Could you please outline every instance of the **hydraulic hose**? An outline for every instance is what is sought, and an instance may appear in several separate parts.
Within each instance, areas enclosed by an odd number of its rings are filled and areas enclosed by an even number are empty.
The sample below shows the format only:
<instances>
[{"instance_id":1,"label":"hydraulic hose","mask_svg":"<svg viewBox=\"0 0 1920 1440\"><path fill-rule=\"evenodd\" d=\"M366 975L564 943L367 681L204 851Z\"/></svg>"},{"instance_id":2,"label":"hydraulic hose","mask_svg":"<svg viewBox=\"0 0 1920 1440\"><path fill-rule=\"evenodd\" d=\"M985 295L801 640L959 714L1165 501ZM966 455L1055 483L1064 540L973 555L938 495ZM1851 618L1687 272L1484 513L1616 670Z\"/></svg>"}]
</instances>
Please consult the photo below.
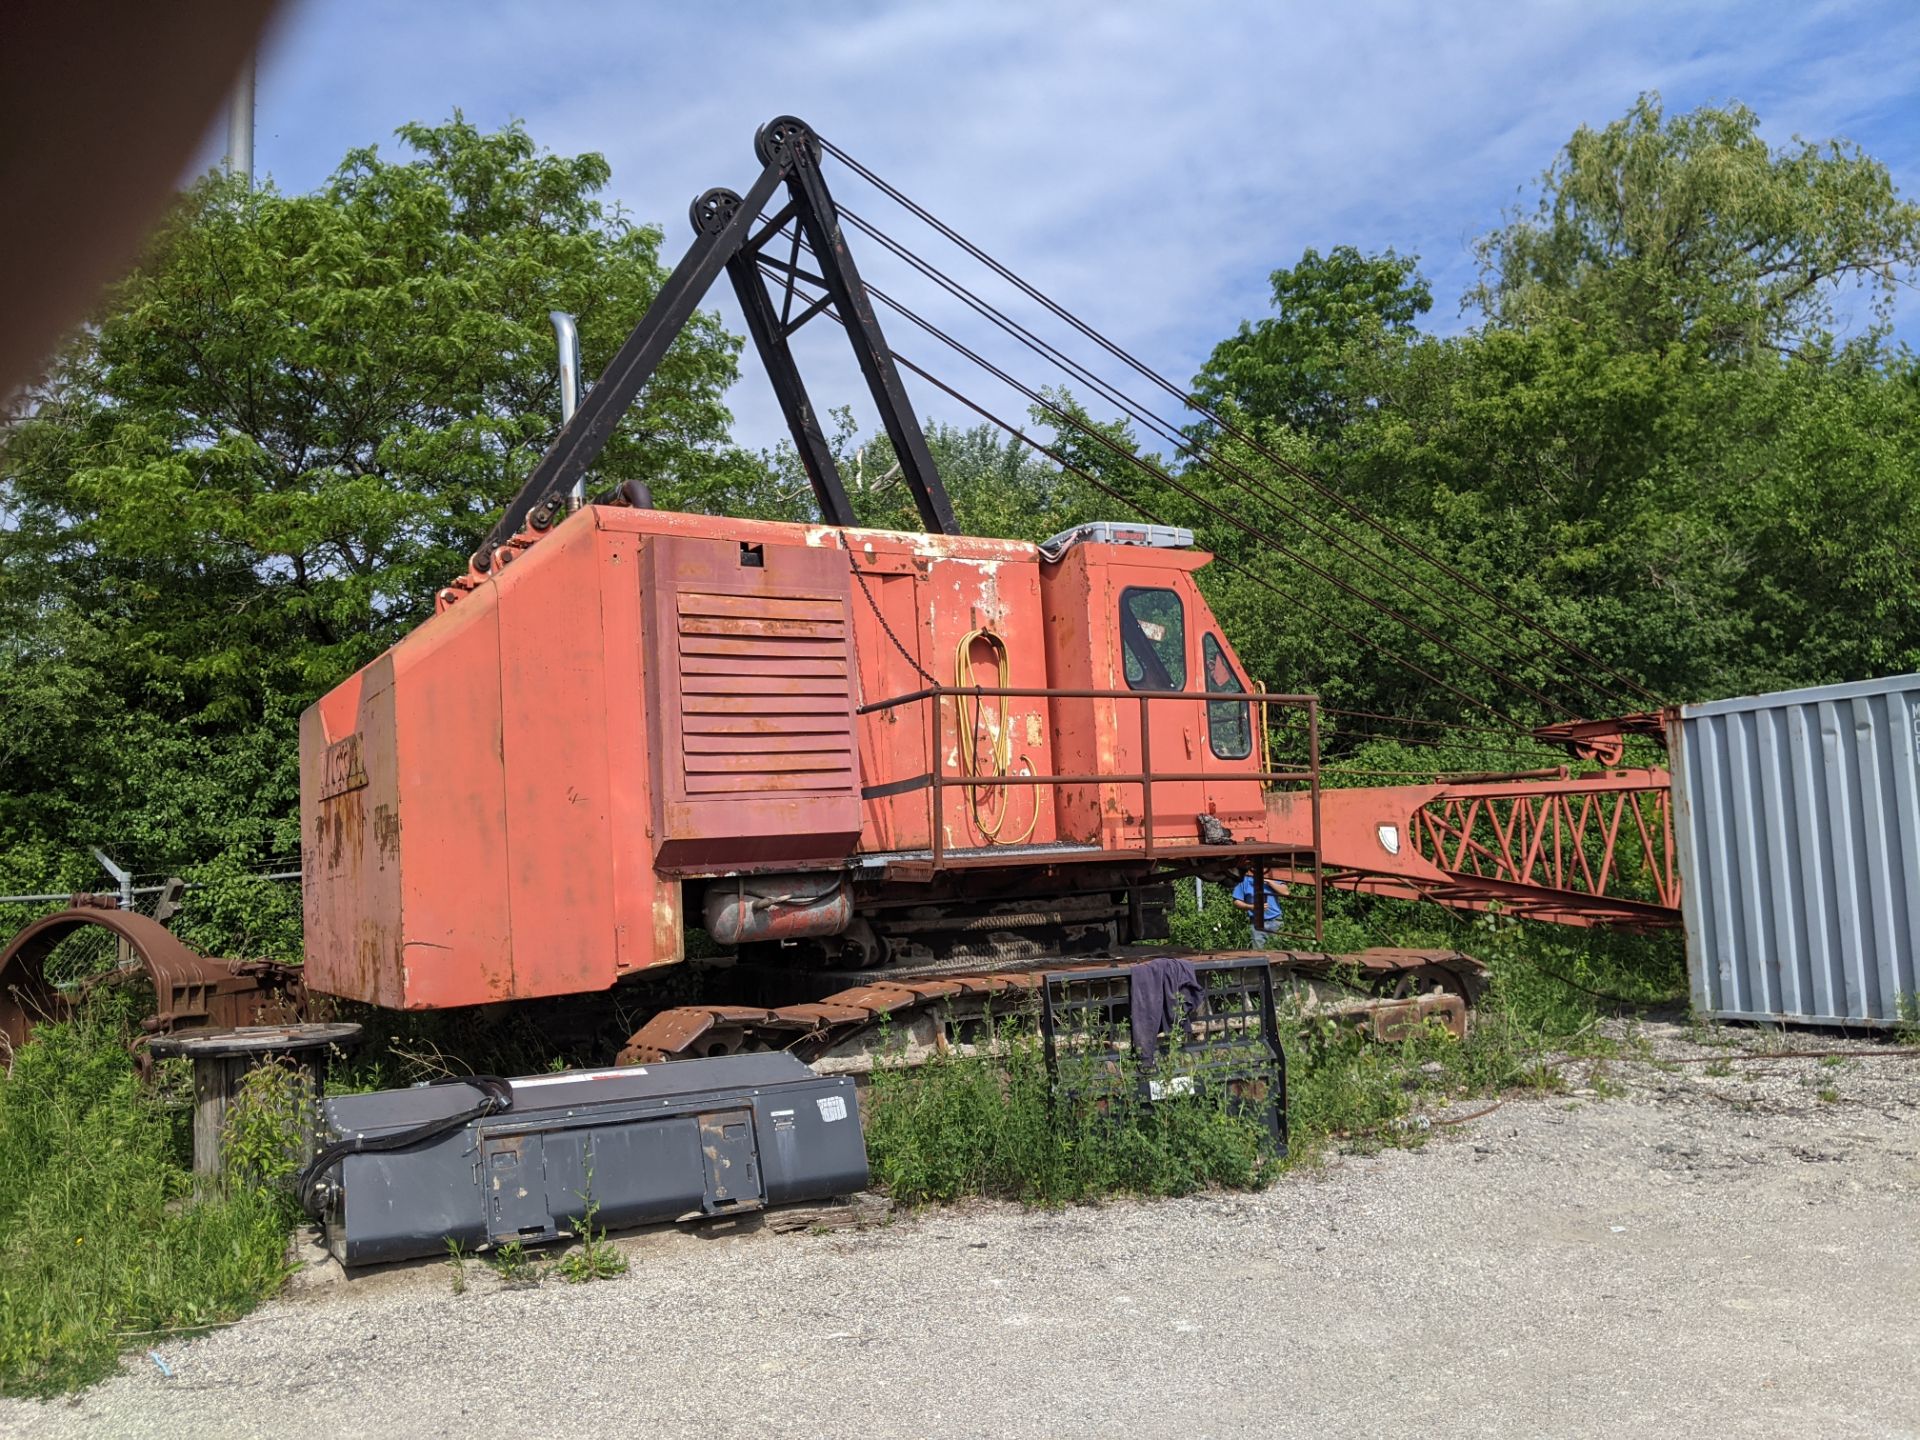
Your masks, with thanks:
<instances>
[{"instance_id":1,"label":"hydraulic hose","mask_svg":"<svg viewBox=\"0 0 1920 1440\"><path fill-rule=\"evenodd\" d=\"M997 689L1010 689L1010 656L1004 640L990 629L977 628L962 635L955 653L955 702L961 742L958 748L962 774L972 777L987 773L998 779L1013 773L1012 742L1005 695L994 697L998 710L983 772L980 753L980 729L987 697L977 694L977 682L973 679L971 649L977 641L988 644L997 662ZM988 843L1023 844L1035 833L1040 807L1039 786L1029 786L1036 793L1027 827L1017 838L1003 841L998 835L1010 811L1012 786L968 787L970 810L976 828ZM999 791L997 805L991 797L982 802L981 789ZM1020 763L1033 774L1030 758L1023 755ZM969 690L974 690L969 713Z\"/></svg>"},{"instance_id":2,"label":"hydraulic hose","mask_svg":"<svg viewBox=\"0 0 1920 1440\"><path fill-rule=\"evenodd\" d=\"M512 1108L513 1098L510 1081L498 1076L449 1077L433 1081L428 1088L452 1084L468 1085L481 1093L479 1101L455 1114L385 1135L347 1137L323 1147L302 1170L296 1180L296 1194L303 1212L316 1219L321 1215L315 1198L321 1180L332 1168L353 1154L401 1150L434 1139L481 1117L506 1112Z\"/></svg>"}]
</instances>

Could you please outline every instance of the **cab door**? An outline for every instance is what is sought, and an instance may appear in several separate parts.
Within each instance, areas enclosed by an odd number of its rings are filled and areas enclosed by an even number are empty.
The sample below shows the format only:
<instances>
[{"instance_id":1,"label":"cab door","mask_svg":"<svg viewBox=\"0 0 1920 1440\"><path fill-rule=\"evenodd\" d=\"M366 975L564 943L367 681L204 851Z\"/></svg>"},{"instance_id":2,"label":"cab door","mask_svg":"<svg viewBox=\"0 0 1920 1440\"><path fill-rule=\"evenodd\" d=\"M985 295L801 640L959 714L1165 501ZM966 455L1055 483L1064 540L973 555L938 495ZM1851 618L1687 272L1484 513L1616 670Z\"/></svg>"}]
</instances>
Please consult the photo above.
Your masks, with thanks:
<instances>
[{"instance_id":1,"label":"cab door","mask_svg":"<svg viewBox=\"0 0 1920 1440\"><path fill-rule=\"evenodd\" d=\"M1192 621L1200 606L1188 575L1152 567L1115 566L1110 613L1115 617L1115 687L1146 696L1194 696L1190 698L1147 698L1144 727L1141 703L1125 697L1113 701L1117 742L1116 773L1141 773L1149 768L1153 776L1184 776L1192 778L1153 781L1152 791L1153 835L1158 843L1194 843L1198 838L1198 815L1207 810L1203 705L1196 692L1197 666ZM1113 786L1124 829L1140 835L1145 808L1140 784Z\"/></svg>"},{"instance_id":2,"label":"cab door","mask_svg":"<svg viewBox=\"0 0 1920 1440\"><path fill-rule=\"evenodd\" d=\"M1244 698L1251 689L1237 659L1210 615L1204 615L1198 630L1198 685L1206 694L1203 729L1204 768L1209 776L1207 803L1212 813L1238 835L1251 826L1255 835L1264 830L1265 802L1261 782L1247 778L1262 771L1265 752L1261 727L1268 717L1263 713L1268 707ZM1292 718L1292 713L1283 710L1271 718L1279 725Z\"/></svg>"}]
</instances>

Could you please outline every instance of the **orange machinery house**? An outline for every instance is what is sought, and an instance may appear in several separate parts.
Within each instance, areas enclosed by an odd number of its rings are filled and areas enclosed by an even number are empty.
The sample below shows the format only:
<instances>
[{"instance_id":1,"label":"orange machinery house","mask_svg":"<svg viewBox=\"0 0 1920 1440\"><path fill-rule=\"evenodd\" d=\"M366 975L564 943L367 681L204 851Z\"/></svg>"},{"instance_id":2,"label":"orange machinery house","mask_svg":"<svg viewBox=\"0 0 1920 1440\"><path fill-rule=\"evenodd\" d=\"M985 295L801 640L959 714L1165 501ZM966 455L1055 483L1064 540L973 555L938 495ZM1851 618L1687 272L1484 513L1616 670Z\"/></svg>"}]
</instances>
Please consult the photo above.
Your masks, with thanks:
<instances>
[{"instance_id":1,"label":"orange machinery house","mask_svg":"<svg viewBox=\"0 0 1920 1440\"><path fill-rule=\"evenodd\" d=\"M1095 527L1048 558L1033 543L742 520L638 508L589 506L446 593L439 614L309 709L301 725L307 984L322 992L397 1008L431 1008L605 990L624 977L681 960L689 922L741 941L798 937L867 946L843 964L877 963L868 916L917 898L1094 893L1168 869L1302 859L1304 843L1265 844L1267 774L1253 700L1247 678L1193 581L1206 554L1147 543L1147 527ZM1199 815L1214 816L1235 839L1227 847L1201 845Z\"/></svg>"}]
</instances>

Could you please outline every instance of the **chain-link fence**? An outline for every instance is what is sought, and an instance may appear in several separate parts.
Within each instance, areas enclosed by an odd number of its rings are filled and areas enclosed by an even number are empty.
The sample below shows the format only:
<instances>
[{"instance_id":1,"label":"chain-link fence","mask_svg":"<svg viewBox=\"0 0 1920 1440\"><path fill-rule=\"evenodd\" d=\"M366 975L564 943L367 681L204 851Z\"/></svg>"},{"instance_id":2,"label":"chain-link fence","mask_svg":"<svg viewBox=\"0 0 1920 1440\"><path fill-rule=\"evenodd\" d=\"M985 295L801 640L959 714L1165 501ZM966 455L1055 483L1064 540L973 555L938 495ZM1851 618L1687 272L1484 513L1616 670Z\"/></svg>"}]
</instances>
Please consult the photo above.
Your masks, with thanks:
<instances>
[{"instance_id":1,"label":"chain-link fence","mask_svg":"<svg viewBox=\"0 0 1920 1440\"><path fill-rule=\"evenodd\" d=\"M225 894L257 884L264 886L296 886L302 873L284 860L267 862L255 871L223 874L216 883L197 883L169 873L136 874L124 868L105 852L96 848L92 855L100 863L102 884L95 889L0 895L0 946L39 917L65 910L79 899L143 915L172 927L192 908L196 894L217 890ZM79 927L64 937L45 958L44 973L49 982L64 989L131 960L125 943L103 928Z\"/></svg>"}]
</instances>

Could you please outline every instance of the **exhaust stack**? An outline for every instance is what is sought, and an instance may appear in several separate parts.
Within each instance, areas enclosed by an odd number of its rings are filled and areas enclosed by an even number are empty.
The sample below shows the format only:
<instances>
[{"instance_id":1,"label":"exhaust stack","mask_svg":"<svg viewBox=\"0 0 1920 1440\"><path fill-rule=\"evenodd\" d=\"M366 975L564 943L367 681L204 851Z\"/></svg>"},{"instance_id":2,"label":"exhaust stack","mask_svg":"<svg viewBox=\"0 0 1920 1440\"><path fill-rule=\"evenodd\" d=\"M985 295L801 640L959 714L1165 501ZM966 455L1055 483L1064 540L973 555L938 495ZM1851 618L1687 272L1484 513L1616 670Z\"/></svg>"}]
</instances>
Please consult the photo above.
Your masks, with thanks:
<instances>
[{"instance_id":1,"label":"exhaust stack","mask_svg":"<svg viewBox=\"0 0 1920 1440\"><path fill-rule=\"evenodd\" d=\"M579 338L574 317L568 312L553 309L550 314L557 341L563 427L572 421L578 405L580 366ZM577 511L585 502L585 479L583 475L575 480L568 493L567 504L569 512Z\"/></svg>"}]
</instances>

